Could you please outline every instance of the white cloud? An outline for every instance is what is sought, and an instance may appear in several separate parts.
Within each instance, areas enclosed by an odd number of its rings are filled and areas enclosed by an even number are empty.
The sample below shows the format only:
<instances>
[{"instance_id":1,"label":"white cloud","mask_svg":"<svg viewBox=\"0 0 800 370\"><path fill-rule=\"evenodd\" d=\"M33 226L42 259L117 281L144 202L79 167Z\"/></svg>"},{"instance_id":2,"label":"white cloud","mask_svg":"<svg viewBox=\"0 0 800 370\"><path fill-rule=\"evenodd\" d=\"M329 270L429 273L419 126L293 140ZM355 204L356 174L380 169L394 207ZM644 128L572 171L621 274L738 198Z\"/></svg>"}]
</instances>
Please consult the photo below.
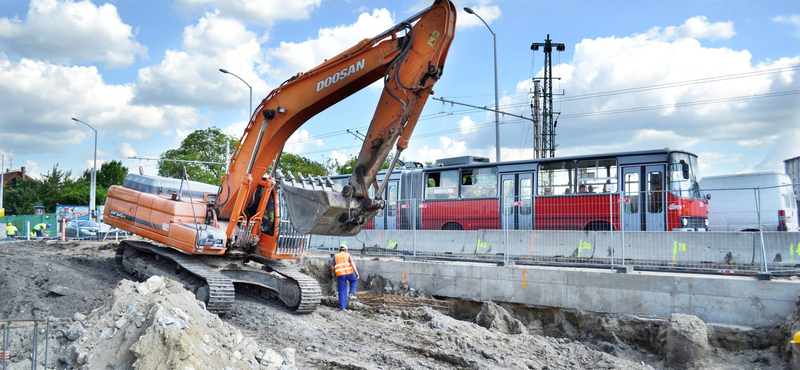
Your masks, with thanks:
<instances>
[{"instance_id":1,"label":"white cloud","mask_svg":"<svg viewBox=\"0 0 800 370\"><path fill-rule=\"evenodd\" d=\"M89 123L99 130L117 129L136 130L190 125L197 121L198 115L194 109L185 107L146 105L133 105L133 86L128 84L120 85L107 85L95 67L62 66L26 59L12 63L0 52L0 97L0 129L3 133L4 144L10 151L20 154L63 151L70 146L78 144L91 135L91 130L79 123L71 121L69 117L77 117Z\"/></svg>"},{"instance_id":2,"label":"white cloud","mask_svg":"<svg viewBox=\"0 0 800 370\"><path fill-rule=\"evenodd\" d=\"M462 134L466 134L475 133L475 130L476 124L469 116L465 116L460 120L458 122L459 132Z\"/></svg>"},{"instance_id":3,"label":"white cloud","mask_svg":"<svg viewBox=\"0 0 800 370\"><path fill-rule=\"evenodd\" d=\"M743 158L741 153L732 154L728 153L710 152L703 152L701 153L697 153L698 157L698 162L702 176L711 176L725 174L726 170L720 170L726 168L724 165L736 164Z\"/></svg>"},{"instance_id":4,"label":"white cloud","mask_svg":"<svg viewBox=\"0 0 800 370\"><path fill-rule=\"evenodd\" d=\"M406 157L410 160L421 162L433 162L438 159L462 156L465 155L479 155L474 148L469 147L465 141L461 140L455 140L451 138L442 136L437 139L435 147L424 143L421 147L416 146L412 139Z\"/></svg>"},{"instance_id":5,"label":"white cloud","mask_svg":"<svg viewBox=\"0 0 800 370\"><path fill-rule=\"evenodd\" d=\"M489 3L484 1L476 5L466 5L469 7L487 23L490 25L494 21L500 18L502 12L498 5L489 5ZM468 14L463 8L463 6L458 6L458 11L456 24L457 28L464 29L474 27L485 27L482 21L476 16L472 14Z\"/></svg>"},{"instance_id":6,"label":"white cloud","mask_svg":"<svg viewBox=\"0 0 800 370\"><path fill-rule=\"evenodd\" d=\"M38 163L32 160L26 160L24 166L26 169L26 173L27 175L32 177L37 178L41 175L41 171L40 167Z\"/></svg>"},{"instance_id":7,"label":"white cloud","mask_svg":"<svg viewBox=\"0 0 800 370\"><path fill-rule=\"evenodd\" d=\"M247 127L248 121L238 121L231 124L227 127L222 129L223 133L230 135L237 138L241 137L244 133L245 128Z\"/></svg>"},{"instance_id":8,"label":"white cloud","mask_svg":"<svg viewBox=\"0 0 800 370\"><path fill-rule=\"evenodd\" d=\"M311 146L320 147L324 146L324 142L319 139L314 139L312 135L305 129L301 129L293 133L285 144L284 151L292 153L299 153L303 151L306 146Z\"/></svg>"},{"instance_id":9,"label":"white cloud","mask_svg":"<svg viewBox=\"0 0 800 370\"><path fill-rule=\"evenodd\" d=\"M774 143L779 136L777 135L771 135L758 138L737 141L737 145L747 147L760 147Z\"/></svg>"},{"instance_id":10,"label":"white cloud","mask_svg":"<svg viewBox=\"0 0 800 370\"><path fill-rule=\"evenodd\" d=\"M108 68L118 68L125 67L133 63L137 55L146 56L147 48L136 41L132 27L122 22L115 6L109 3L98 7L88 0L81 1L31 0L30 7L25 20L4 18L0 18L0 38L8 49L25 57L34 57L61 63L102 61Z\"/></svg>"},{"instance_id":11,"label":"white cloud","mask_svg":"<svg viewBox=\"0 0 800 370\"><path fill-rule=\"evenodd\" d=\"M130 139L136 140L140 140L148 138L154 133L152 131L132 130L123 130L119 135L119 136Z\"/></svg>"},{"instance_id":12,"label":"white cloud","mask_svg":"<svg viewBox=\"0 0 800 370\"><path fill-rule=\"evenodd\" d=\"M243 24L233 19L222 17L216 13L208 13L195 24L185 27L183 37L183 50L167 50L161 63L143 68L138 71L136 94L136 102L199 106L200 105L239 108L248 107L249 90L240 80L233 76L221 73L218 69L223 68L237 75L252 86L255 99L266 94L268 87L260 78L255 69L262 59L262 50L255 33L246 30Z\"/></svg>"},{"instance_id":13,"label":"white cloud","mask_svg":"<svg viewBox=\"0 0 800 370\"><path fill-rule=\"evenodd\" d=\"M116 149L116 154L122 157L126 158L131 157L135 157L137 154L135 150L133 148L130 143L124 142Z\"/></svg>"},{"instance_id":14,"label":"white cloud","mask_svg":"<svg viewBox=\"0 0 800 370\"><path fill-rule=\"evenodd\" d=\"M274 79L282 81L300 72L304 72L320 64L326 59L335 56L364 39L373 37L389 28L395 24L392 14L386 8L373 10L372 14L366 13L360 14L356 22L350 25L319 29L317 38L298 43L290 42L281 42L278 48L270 49L267 53L272 61L276 61L275 66L262 68Z\"/></svg>"},{"instance_id":15,"label":"white cloud","mask_svg":"<svg viewBox=\"0 0 800 370\"><path fill-rule=\"evenodd\" d=\"M733 22L721 22L709 23L706 16L695 16L685 21L685 23L679 26L670 26L663 29L659 27L655 27L646 32L649 38L665 40L675 40L687 38L718 40L718 39L725 40L732 38L736 33L734 30Z\"/></svg>"},{"instance_id":16,"label":"white cloud","mask_svg":"<svg viewBox=\"0 0 800 370\"><path fill-rule=\"evenodd\" d=\"M271 25L276 21L285 20L298 20L308 18L309 14L317 8L322 0L176 0L175 4L178 9L184 12L193 12L199 9L217 9L223 16L235 18L242 21Z\"/></svg>"},{"instance_id":17,"label":"white cloud","mask_svg":"<svg viewBox=\"0 0 800 370\"><path fill-rule=\"evenodd\" d=\"M795 35L800 37L800 14L794 14L787 16L777 16L772 19L773 22L787 24L794 26L795 30Z\"/></svg>"}]
</instances>

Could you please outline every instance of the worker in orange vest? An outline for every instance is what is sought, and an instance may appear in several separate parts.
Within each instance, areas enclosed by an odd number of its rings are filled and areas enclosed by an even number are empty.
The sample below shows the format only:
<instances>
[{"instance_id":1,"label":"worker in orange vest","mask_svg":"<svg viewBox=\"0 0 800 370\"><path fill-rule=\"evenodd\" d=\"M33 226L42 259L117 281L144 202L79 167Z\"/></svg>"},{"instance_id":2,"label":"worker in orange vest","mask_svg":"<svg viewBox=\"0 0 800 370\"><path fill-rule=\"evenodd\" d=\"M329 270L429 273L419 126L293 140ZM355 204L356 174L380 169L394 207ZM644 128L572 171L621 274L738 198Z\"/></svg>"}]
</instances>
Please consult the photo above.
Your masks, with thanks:
<instances>
[{"instance_id":1,"label":"worker in orange vest","mask_svg":"<svg viewBox=\"0 0 800 370\"><path fill-rule=\"evenodd\" d=\"M335 274L338 287L339 305L339 309L343 311L346 307L348 302L348 289L350 294L354 298L357 282L360 277L352 258L347 251L347 247L345 244L341 244L339 248L339 253L333 256L331 263L331 271Z\"/></svg>"}]
</instances>

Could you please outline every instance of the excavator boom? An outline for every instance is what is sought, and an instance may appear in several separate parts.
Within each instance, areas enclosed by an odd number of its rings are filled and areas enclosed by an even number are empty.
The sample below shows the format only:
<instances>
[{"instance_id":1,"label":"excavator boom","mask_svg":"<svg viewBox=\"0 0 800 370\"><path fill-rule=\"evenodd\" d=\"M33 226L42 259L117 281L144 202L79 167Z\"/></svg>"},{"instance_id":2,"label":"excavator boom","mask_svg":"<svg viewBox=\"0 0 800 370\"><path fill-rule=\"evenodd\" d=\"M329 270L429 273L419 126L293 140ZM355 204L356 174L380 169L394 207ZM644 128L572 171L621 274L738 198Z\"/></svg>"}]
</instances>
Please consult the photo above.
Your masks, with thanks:
<instances>
[{"instance_id":1,"label":"excavator boom","mask_svg":"<svg viewBox=\"0 0 800 370\"><path fill-rule=\"evenodd\" d=\"M363 41L307 72L299 74L271 92L261 103L254 113L246 131L231 161L229 172L230 179L245 178L260 179L279 158L284 143L304 123L314 115L379 79L384 78L384 89L367 133L349 184L342 189L333 189L318 178L316 186L299 187L303 174L296 175L294 181L284 182L282 187L289 210L288 214L293 226L300 232L327 235L353 235L383 207L381 199L369 199L368 188L375 185L375 177L392 149L396 148L398 153L405 149L420 113L435 83L440 79L455 28L455 8L448 0L440 0L428 8L375 37ZM218 199L224 200L241 198L243 202L252 198L255 188L242 181L240 187L223 187ZM234 219L244 204L233 201L220 207L221 218Z\"/></svg>"}]
</instances>

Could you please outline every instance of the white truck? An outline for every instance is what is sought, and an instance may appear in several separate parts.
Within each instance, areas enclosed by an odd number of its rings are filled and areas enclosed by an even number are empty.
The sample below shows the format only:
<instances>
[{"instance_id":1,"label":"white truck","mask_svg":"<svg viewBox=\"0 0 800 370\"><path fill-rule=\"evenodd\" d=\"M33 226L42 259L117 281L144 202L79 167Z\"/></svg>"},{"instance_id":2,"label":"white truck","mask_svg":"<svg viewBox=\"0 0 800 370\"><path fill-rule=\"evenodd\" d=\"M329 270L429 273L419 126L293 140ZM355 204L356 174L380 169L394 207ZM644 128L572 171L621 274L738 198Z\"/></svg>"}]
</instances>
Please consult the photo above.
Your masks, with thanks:
<instances>
[{"instance_id":1,"label":"white truck","mask_svg":"<svg viewBox=\"0 0 800 370\"><path fill-rule=\"evenodd\" d=\"M705 177L700 181L700 187L703 192L712 196L708 202L708 214L709 231L756 231L760 229L764 231L798 231L797 204L793 190L791 179L785 174L777 172L760 172L756 173L737 174ZM759 223L759 206L756 199L760 199L761 219Z\"/></svg>"}]
</instances>

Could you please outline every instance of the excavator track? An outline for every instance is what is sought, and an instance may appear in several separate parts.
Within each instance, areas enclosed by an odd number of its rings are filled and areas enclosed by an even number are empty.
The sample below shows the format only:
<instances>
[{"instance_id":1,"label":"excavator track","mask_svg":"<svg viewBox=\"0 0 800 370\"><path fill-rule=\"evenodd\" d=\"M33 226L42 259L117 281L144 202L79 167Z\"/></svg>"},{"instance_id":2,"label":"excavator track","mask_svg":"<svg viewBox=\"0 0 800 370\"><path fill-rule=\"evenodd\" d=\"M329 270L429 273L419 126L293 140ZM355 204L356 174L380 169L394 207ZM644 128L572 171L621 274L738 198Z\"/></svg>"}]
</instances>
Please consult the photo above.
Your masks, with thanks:
<instances>
[{"instance_id":1,"label":"excavator track","mask_svg":"<svg viewBox=\"0 0 800 370\"><path fill-rule=\"evenodd\" d=\"M296 313L303 314L314 312L321 301L321 289L316 280L300 272L294 267L286 265L280 262L262 258L252 259L264 266L261 268L245 264L243 260L221 257L191 256L166 247L159 247L146 242L121 242L117 250L115 260L117 271L123 276L132 280L143 280L155 275L165 276L180 282L188 289L194 292L199 300L204 301L208 310L218 314L225 314L231 310L236 290L270 304L276 302ZM171 265L164 269L164 259L170 261Z\"/></svg>"},{"instance_id":2,"label":"excavator track","mask_svg":"<svg viewBox=\"0 0 800 370\"><path fill-rule=\"evenodd\" d=\"M225 314L229 312L234 302L235 292L232 280L213 268L208 266L195 257L178 252L169 248L158 247L146 242L134 241L122 241L117 249L115 259L116 270L127 278L134 280L143 280L155 275L163 275L181 282L186 288L195 292L197 298L205 303L207 309L211 312L219 314ZM125 253L130 247L141 253L155 255L166 258L190 273L203 282L205 286L190 283L186 277L163 271L149 271L148 266L131 271L125 264Z\"/></svg>"},{"instance_id":3,"label":"excavator track","mask_svg":"<svg viewBox=\"0 0 800 370\"><path fill-rule=\"evenodd\" d=\"M294 313L304 314L311 313L315 311L319 305L322 297L321 289L318 282L311 277L298 271L295 267L288 266L280 262L263 259L255 260L264 265L275 272L294 282L295 286L299 289L299 293L300 301L294 309ZM285 294L282 290L281 295Z\"/></svg>"}]
</instances>

